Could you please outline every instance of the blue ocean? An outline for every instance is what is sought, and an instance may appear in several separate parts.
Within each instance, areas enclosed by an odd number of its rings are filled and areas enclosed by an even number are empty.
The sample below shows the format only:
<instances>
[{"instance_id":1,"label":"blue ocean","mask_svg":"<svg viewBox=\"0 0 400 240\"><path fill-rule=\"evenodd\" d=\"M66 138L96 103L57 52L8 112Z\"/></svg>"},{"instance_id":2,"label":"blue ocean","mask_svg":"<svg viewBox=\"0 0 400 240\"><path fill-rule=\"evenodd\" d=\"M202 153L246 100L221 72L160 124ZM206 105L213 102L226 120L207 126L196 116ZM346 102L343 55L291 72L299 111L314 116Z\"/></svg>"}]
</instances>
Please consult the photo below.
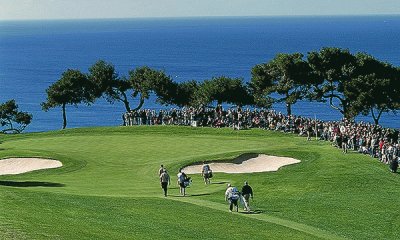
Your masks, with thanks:
<instances>
[{"instance_id":1,"label":"blue ocean","mask_svg":"<svg viewBox=\"0 0 400 240\"><path fill-rule=\"evenodd\" d=\"M26 130L30 132L54 130L62 128L62 113L60 107L46 112L42 111L40 105L46 98L45 89L60 78L61 73L69 68L87 72L89 67L100 58L113 63L120 75L127 75L129 70L145 65L158 69L162 69L176 81L196 80L201 81L216 76L242 77L246 81L250 81L250 70L256 64L267 62L278 53L309 52L326 46L346 48L353 52L365 52L396 66L400 66L400 16L384 16L328 17L270 17L172 18L148 19L22 21L0 21L0 102L15 98L20 108L33 114L33 120ZM101 99L92 105L67 106L68 128L90 126L117 126L122 124L123 105L118 102L112 105ZM293 106L293 114L327 120L337 120L342 117L325 103L300 102ZM383 116L380 122L384 127L400 128L400 117L390 113ZM145 103L145 108L161 108L151 99ZM276 110L285 112L284 105L275 105ZM361 117L357 120L372 121L370 117ZM134 99L131 104L135 107Z\"/></svg>"}]
</instances>

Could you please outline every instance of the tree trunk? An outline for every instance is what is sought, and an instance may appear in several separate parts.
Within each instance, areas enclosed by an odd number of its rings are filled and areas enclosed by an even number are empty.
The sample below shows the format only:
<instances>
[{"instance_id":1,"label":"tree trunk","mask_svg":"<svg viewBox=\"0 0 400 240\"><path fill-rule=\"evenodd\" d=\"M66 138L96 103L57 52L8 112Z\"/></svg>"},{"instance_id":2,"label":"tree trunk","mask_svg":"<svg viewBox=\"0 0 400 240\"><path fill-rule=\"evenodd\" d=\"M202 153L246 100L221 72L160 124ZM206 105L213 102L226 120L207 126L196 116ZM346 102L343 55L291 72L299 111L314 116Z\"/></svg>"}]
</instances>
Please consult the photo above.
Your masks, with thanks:
<instances>
[{"instance_id":1,"label":"tree trunk","mask_svg":"<svg viewBox=\"0 0 400 240\"><path fill-rule=\"evenodd\" d=\"M375 125L379 125L379 121L382 113L383 111L384 110L380 110L377 117L376 115L375 117L375 114L373 110L373 108L371 108L371 114L373 118Z\"/></svg>"},{"instance_id":2,"label":"tree trunk","mask_svg":"<svg viewBox=\"0 0 400 240\"><path fill-rule=\"evenodd\" d=\"M141 95L139 105L132 111L137 111L138 110L143 106L144 102L144 99Z\"/></svg>"},{"instance_id":3,"label":"tree trunk","mask_svg":"<svg viewBox=\"0 0 400 240\"><path fill-rule=\"evenodd\" d=\"M343 107L342 109L342 113L344 117L348 120L352 119L351 118L351 117L348 112L347 108L347 104L346 106L347 102L343 100L342 99L341 103Z\"/></svg>"},{"instance_id":4,"label":"tree trunk","mask_svg":"<svg viewBox=\"0 0 400 240\"><path fill-rule=\"evenodd\" d=\"M10 128L12 131L14 128L11 120L7 121L9 122Z\"/></svg>"},{"instance_id":5,"label":"tree trunk","mask_svg":"<svg viewBox=\"0 0 400 240\"><path fill-rule=\"evenodd\" d=\"M286 92L285 95L286 95L286 99L285 100L287 112L287 116L291 116L291 104L289 100L289 92Z\"/></svg>"},{"instance_id":6,"label":"tree trunk","mask_svg":"<svg viewBox=\"0 0 400 240\"><path fill-rule=\"evenodd\" d=\"M338 108L340 107L333 108L338 110L339 110L339 111L343 116L345 118L348 120L351 120L353 117L349 115L347 104L347 101L340 98L338 98L342 106L342 109ZM333 103L331 98L331 106L333 106Z\"/></svg>"},{"instance_id":7,"label":"tree trunk","mask_svg":"<svg viewBox=\"0 0 400 240\"><path fill-rule=\"evenodd\" d=\"M334 93L332 93L329 97L329 103L330 107L338 111L342 114L344 118L347 118L346 113L347 115L346 110L345 101L339 97L331 95ZM333 102L333 98L337 98L341 103L343 107L343 109L340 109L340 107L334 105Z\"/></svg>"},{"instance_id":8,"label":"tree trunk","mask_svg":"<svg viewBox=\"0 0 400 240\"><path fill-rule=\"evenodd\" d=\"M61 129L65 129L67 125L66 110L66 105L64 102L62 106L63 116L63 128Z\"/></svg>"},{"instance_id":9,"label":"tree trunk","mask_svg":"<svg viewBox=\"0 0 400 240\"><path fill-rule=\"evenodd\" d=\"M383 109L381 109L378 115L376 122L377 126L379 123L379 122L382 112L383 114Z\"/></svg>"},{"instance_id":10,"label":"tree trunk","mask_svg":"<svg viewBox=\"0 0 400 240\"><path fill-rule=\"evenodd\" d=\"M292 112L291 111L291 104L290 103L286 103L287 112L287 116L291 116Z\"/></svg>"},{"instance_id":11,"label":"tree trunk","mask_svg":"<svg viewBox=\"0 0 400 240\"><path fill-rule=\"evenodd\" d=\"M124 104L125 107L127 112L130 112L131 111L129 101L127 100L127 96L125 92L121 92L121 93L123 97L123 99L121 99Z\"/></svg>"}]
</instances>

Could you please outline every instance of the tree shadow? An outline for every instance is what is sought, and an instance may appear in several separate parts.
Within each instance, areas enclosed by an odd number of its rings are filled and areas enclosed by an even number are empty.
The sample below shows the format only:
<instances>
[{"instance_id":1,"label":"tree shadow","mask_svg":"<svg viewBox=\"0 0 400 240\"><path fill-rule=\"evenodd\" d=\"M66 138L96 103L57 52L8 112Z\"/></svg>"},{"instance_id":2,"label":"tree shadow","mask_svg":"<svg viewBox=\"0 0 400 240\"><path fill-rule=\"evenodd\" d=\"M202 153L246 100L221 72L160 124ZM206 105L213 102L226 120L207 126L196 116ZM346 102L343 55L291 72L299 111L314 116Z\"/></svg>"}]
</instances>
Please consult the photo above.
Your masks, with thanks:
<instances>
[{"instance_id":1,"label":"tree shadow","mask_svg":"<svg viewBox=\"0 0 400 240\"><path fill-rule=\"evenodd\" d=\"M64 187L65 185L65 184L49 182L31 181L18 182L16 181L0 181L0 186L20 187Z\"/></svg>"}]
</instances>

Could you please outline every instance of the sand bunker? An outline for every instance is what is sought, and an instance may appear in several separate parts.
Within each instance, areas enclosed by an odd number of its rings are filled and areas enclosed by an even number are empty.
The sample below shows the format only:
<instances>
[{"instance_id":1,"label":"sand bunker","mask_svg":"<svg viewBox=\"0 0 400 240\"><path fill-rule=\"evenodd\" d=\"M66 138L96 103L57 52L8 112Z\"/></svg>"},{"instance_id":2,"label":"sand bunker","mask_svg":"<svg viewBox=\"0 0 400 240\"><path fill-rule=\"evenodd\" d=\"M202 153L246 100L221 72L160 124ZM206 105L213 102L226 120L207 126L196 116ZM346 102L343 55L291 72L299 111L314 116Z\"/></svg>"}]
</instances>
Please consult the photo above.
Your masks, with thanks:
<instances>
[{"instance_id":1,"label":"sand bunker","mask_svg":"<svg viewBox=\"0 0 400 240\"><path fill-rule=\"evenodd\" d=\"M261 154L247 154L239 157L228 163L224 162L216 162L208 163L213 172L236 173L249 173L262 172L277 171L281 167L287 165L295 164L301 161L293 158L272 156ZM183 171L188 174L194 174L201 173L202 169L202 164L198 164L185 167Z\"/></svg>"},{"instance_id":2,"label":"sand bunker","mask_svg":"<svg viewBox=\"0 0 400 240\"><path fill-rule=\"evenodd\" d=\"M47 159L33 158L9 158L7 159L1 159L0 162L0 175L2 175L19 174L37 170L46 169L57 168L62 166L62 163L60 161Z\"/></svg>"}]
</instances>

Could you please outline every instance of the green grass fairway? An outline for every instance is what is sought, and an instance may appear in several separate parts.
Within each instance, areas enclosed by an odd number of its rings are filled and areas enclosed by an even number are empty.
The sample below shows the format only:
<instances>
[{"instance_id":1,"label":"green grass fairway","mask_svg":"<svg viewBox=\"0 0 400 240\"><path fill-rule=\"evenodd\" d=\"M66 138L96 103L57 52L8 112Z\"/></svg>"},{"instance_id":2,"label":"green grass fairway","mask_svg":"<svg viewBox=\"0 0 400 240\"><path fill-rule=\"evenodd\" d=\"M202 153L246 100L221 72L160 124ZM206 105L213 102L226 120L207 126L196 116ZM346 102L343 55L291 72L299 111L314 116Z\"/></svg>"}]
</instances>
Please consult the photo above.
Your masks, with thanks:
<instances>
[{"instance_id":1,"label":"green grass fairway","mask_svg":"<svg viewBox=\"0 0 400 240\"><path fill-rule=\"evenodd\" d=\"M65 165L60 169L44 170L13 176L0 176L0 239L312 239L400 239L400 231L396 228L400 220L400 176L389 172L388 167L369 157L355 153L343 154L326 142L312 141L293 135L261 130L234 131L230 129L218 129L156 126L152 127L128 127L75 129L52 132L17 135L0 135L0 158L13 157L41 157L57 159ZM186 190L189 196L180 198L175 176L179 167L204 160L224 160L233 158L244 153L262 153L299 159L301 163L282 168L278 172L247 174L215 174L212 185L205 186L200 175L193 175L193 185ZM255 192L253 207L255 214L230 213L224 195L227 181L240 188L247 179ZM172 178L168 198L163 197L158 178L159 164L165 164Z\"/></svg>"}]
</instances>

